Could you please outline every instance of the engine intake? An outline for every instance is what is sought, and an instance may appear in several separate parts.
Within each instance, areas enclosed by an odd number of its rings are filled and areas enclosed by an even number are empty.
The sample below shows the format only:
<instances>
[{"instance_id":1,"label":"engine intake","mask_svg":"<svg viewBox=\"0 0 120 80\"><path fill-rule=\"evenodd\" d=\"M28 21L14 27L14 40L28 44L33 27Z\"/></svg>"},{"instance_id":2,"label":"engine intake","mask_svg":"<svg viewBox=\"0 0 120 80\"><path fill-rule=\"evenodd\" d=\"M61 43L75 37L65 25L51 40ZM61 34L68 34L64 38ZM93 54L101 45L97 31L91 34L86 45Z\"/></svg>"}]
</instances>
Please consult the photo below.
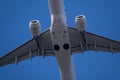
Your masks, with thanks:
<instances>
[{"instance_id":1,"label":"engine intake","mask_svg":"<svg viewBox=\"0 0 120 80\"><path fill-rule=\"evenodd\" d=\"M29 27L31 32L34 38L35 37L36 37L40 35L41 31L40 30L41 26L39 21L37 20L32 20L31 22L30 20Z\"/></svg>"},{"instance_id":2,"label":"engine intake","mask_svg":"<svg viewBox=\"0 0 120 80\"><path fill-rule=\"evenodd\" d=\"M77 29L82 32L86 31L87 25L86 19L84 15L78 15L80 16L76 16L75 21Z\"/></svg>"}]
</instances>

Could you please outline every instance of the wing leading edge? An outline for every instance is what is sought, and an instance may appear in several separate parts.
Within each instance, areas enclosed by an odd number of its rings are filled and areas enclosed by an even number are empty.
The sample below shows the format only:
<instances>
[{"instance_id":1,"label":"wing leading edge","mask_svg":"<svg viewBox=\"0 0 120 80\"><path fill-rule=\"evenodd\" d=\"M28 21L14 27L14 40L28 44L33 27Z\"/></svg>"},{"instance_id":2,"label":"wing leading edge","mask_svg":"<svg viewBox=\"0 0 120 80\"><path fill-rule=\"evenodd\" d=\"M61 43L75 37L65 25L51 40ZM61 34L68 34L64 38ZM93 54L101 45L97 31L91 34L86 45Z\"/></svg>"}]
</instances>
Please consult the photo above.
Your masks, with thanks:
<instances>
[{"instance_id":1,"label":"wing leading edge","mask_svg":"<svg viewBox=\"0 0 120 80\"><path fill-rule=\"evenodd\" d=\"M92 51L108 52L116 53L120 52L120 42L109 39L101 36L99 36L95 34L88 32L86 32L86 46L85 44L83 36L77 29L70 27L68 27L69 36L71 44L71 48L73 53L77 52Z\"/></svg>"},{"instance_id":2,"label":"wing leading edge","mask_svg":"<svg viewBox=\"0 0 120 80\"><path fill-rule=\"evenodd\" d=\"M36 42L34 38L30 40L14 50L7 54L1 58L0 59L0 66L3 66L8 64L17 63L23 60L31 58L29 59L32 59L32 57L39 56L44 56L42 57L46 56L50 56L54 55L53 52L52 47L52 43L50 35L50 30L49 29L44 32L40 34L42 35L38 36L38 39L40 43L38 44L40 44L39 47L41 49L38 50Z\"/></svg>"}]
</instances>

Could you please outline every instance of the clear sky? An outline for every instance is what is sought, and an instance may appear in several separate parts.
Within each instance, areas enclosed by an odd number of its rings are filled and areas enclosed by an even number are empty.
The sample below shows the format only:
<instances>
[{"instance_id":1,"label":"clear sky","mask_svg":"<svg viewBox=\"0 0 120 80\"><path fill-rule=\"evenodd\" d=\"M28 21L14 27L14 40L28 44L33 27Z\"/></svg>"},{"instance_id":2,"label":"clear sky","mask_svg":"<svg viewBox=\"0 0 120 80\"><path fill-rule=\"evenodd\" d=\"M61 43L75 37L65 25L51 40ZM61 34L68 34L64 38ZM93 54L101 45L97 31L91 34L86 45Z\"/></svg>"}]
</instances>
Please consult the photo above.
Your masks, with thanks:
<instances>
[{"instance_id":1,"label":"clear sky","mask_svg":"<svg viewBox=\"0 0 120 80\"><path fill-rule=\"evenodd\" d=\"M32 38L28 25L29 25L29 21L33 19L37 19L40 20L42 31L50 27L50 17L48 5L48 0L1 0L0 3L0 56L2 56L19 46L25 42ZM88 24L87 31L106 37L119 41L120 41L120 1L118 0L64 0L66 9L67 20L68 24L75 27L75 22L74 18L78 15L84 14L87 18ZM76 72L77 80L120 80L120 54L115 54L113 57L111 53L97 52L97 54L94 52L85 52L84 56L80 54L73 55L73 58ZM57 62L55 58L56 57L45 57L44 59L41 57L34 57L32 61L28 60L23 61L18 64L18 66L14 65L8 65L4 67L0 67L0 80L59 80L60 78L58 66Z\"/></svg>"}]
</instances>

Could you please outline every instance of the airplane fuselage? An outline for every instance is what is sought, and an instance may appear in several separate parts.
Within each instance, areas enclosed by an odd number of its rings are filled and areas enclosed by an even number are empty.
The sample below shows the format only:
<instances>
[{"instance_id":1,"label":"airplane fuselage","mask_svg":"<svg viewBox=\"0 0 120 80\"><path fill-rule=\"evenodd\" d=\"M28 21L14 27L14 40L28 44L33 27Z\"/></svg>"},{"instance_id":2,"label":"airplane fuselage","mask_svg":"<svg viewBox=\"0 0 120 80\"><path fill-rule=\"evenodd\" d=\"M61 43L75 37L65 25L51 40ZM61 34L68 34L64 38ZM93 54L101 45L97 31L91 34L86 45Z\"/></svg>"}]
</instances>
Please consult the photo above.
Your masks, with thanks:
<instances>
[{"instance_id":1,"label":"airplane fuselage","mask_svg":"<svg viewBox=\"0 0 120 80\"><path fill-rule=\"evenodd\" d=\"M61 5L63 4L61 0L49 0L51 13L51 29L50 27L52 41L53 45L53 49L55 54L55 56L58 62L60 70L61 76L61 80L75 80L75 75L73 63L71 55L71 47L68 34L67 26L66 22L66 18L63 6L65 5Z\"/></svg>"},{"instance_id":2,"label":"airplane fuselage","mask_svg":"<svg viewBox=\"0 0 120 80\"><path fill-rule=\"evenodd\" d=\"M64 23L63 25L62 18L60 17L52 15L54 16L53 21L53 25L51 27L51 34L53 45L53 47L55 55L56 58L60 67L61 74L61 78L63 78L60 80L75 80L74 77L74 71L72 63L71 54L71 50L69 38L68 34L67 27Z\"/></svg>"}]
</instances>

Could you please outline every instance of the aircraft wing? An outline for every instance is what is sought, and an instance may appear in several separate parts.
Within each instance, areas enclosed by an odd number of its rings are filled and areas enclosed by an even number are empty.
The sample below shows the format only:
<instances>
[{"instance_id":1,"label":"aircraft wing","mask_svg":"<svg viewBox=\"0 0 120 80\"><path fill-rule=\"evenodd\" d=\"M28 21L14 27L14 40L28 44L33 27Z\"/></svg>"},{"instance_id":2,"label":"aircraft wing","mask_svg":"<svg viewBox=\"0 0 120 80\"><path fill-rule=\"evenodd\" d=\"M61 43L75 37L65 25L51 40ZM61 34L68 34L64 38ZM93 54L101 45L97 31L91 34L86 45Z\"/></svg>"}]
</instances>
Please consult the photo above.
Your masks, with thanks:
<instances>
[{"instance_id":1,"label":"aircraft wing","mask_svg":"<svg viewBox=\"0 0 120 80\"><path fill-rule=\"evenodd\" d=\"M85 44L83 36L77 29L70 27L68 27L68 31L71 45L71 48L73 53L78 52L82 52L83 53L85 51L93 51L108 52L115 53L120 52L120 42L109 39L104 37L100 36L97 35L92 33L86 32L86 37L85 35L86 39L86 44Z\"/></svg>"},{"instance_id":2,"label":"aircraft wing","mask_svg":"<svg viewBox=\"0 0 120 80\"><path fill-rule=\"evenodd\" d=\"M40 43L39 48L41 49L38 50L36 42L34 38L30 40L24 44L12 51L4 56L0 58L0 66L4 66L5 65L19 62L26 59L30 59L28 58L32 59L32 57L37 56L50 56L54 55L53 52L52 47L52 43L50 34L50 30L49 29L44 32L39 35L41 36L38 36L38 39Z\"/></svg>"}]
</instances>

